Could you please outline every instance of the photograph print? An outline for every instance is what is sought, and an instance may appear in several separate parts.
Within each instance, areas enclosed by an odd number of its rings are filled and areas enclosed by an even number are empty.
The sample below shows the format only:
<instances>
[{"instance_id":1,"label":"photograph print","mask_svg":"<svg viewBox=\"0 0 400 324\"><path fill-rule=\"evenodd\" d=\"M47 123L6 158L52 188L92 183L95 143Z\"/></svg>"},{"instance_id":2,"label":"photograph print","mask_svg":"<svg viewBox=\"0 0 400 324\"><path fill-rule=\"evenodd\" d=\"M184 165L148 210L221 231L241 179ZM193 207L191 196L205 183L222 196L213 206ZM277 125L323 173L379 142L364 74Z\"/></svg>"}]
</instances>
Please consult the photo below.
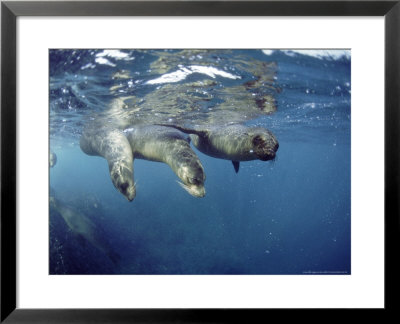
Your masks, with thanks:
<instances>
[{"instance_id":1,"label":"photograph print","mask_svg":"<svg viewBox=\"0 0 400 324\"><path fill-rule=\"evenodd\" d=\"M344 49L49 49L49 275L98 274L157 275L351 275L351 50Z\"/></svg>"}]
</instances>

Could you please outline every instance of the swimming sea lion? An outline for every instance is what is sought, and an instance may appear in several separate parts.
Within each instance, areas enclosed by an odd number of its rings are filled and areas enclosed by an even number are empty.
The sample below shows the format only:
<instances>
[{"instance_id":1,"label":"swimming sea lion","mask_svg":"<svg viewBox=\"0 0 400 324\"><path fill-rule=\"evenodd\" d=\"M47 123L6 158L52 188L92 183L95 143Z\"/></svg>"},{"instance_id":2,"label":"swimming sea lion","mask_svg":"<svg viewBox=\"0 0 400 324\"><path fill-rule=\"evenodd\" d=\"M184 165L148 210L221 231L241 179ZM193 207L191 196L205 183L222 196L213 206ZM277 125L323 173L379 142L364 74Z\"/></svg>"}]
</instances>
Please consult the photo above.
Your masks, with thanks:
<instances>
[{"instance_id":1,"label":"swimming sea lion","mask_svg":"<svg viewBox=\"0 0 400 324\"><path fill-rule=\"evenodd\" d=\"M117 129L110 129L102 127L97 128L94 125L84 131L80 140L80 146L82 151L89 155L101 156L107 160L111 179L114 185L129 201L133 200L136 194L136 189L133 180L133 156L131 147L124 133Z\"/></svg>"},{"instance_id":2,"label":"swimming sea lion","mask_svg":"<svg viewBox=\"0 0 400 324\"><path fill-rule=\"evenodd\" d=\"M54 167L57 161L57 157L55 153L51 150L50 149L49 159L49 163L50 167Z\"/></svg>"},{"instance_id":3,"label":"swimming sea lion","mask_svg":"<svg viewBox=\"0 0 400 324\"><path fill-rule=\"evenodd\" d=\"M191 148L187 136L178 130L168 127L153 125L144 125L125 129L124 131L130 144L134 158L143 159L151 161L162 162L168 164L175 173L181 180L179 183L187 192L196 197L203 197L205 193L204 183L205 179L205 175L203 167L195 152Z\"/></svg>"},{"instance_id":4,"label":"swimming sea lion","mask_svg":"<svg viewBox=\"0 0 400 324\"><path fill-rule=\"evenodd\" d=\"M96 248L108 256L114 264L117 264L120 259L120 256L112 250L107 241L101 234L101 229L94 223L85 215L72 207L64 203L57 199L53 196L50 196L50 205L57 210L64 220L69 229L78 237L87 241Z\"/></svg>"},{"instance_id":5,"label":"swimming sea lion","mask_svg":"<svg viewBox=\"0 0 400 324\"><path fill-rule=\"evenodd\" d=\"M239 124L233 124L221 126L210 126L203 129L198 129L197 127L189 128L177 125L161 124L160 125L172 127L190 135L191 140L196 148L203 153L212 157L229 160L232 161L236 173L239 171L240 161L249 161L258 159L264 161L271 160L275 158L279 143L273 134L268 130L262 127L252 127Z\"/></svg>"},{"instance_id":6,"label":"swimming sea lion","mask_svg":"<svg viewBox=\"0 0 400 324\"><path fill-rule=\"evenodd\" d=\"M136 189L133 179L133 162L134 158L143 159L151 161L163 162L169 165L176 174L182 180L179 183L187 192L196 197L203 197L205 194L204 184L205 178L204 170L199 159L195 153L191 148L187 136L178 130L168 127L153 125L137 126L123 130L105 128L101 127L96 128L95 124L84 131L80 140L80 146L83 152L89 155L101 156L108 161L110 176L114 185L129 201L133 200L136 194Z\"/></svg>"}]
</instances>

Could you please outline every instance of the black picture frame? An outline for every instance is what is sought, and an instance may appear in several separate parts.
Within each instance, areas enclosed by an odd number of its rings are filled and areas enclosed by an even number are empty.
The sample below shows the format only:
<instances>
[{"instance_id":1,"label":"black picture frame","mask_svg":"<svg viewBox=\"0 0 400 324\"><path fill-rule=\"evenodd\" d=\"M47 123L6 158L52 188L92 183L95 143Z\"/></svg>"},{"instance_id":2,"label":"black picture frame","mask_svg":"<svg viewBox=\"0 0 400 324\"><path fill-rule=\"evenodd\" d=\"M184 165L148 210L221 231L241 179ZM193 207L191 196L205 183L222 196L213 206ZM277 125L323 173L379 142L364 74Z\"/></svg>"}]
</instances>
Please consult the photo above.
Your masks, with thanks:
<instances>
[{"instance_id":1,"label":"black picture frame","mask_svg":"<svg viewBox=\"0 0 400 324\"><path fill-rule=\"evenodd\" d=\"M1 314L0 321L6 323L129 323L158 322L190 323L205 322L241 322L250 323L269 320L266 316L277 311L268 309L30 309L16 308L16 178L16 36L16 20L18 16L384 16L385 24L385 206L385 307L374 312L364 312L369 319L375 314L383 320L380 316L396 312L399 283L398 275L399 237L400 228L399 213L399 132L400 120L399 116L400 82L400 1L264 1L85 1L2 1L1 6L1 243ZM319 310L297 310L299 315L309 316L309 311Z\"/></svg>"}]
</instances>

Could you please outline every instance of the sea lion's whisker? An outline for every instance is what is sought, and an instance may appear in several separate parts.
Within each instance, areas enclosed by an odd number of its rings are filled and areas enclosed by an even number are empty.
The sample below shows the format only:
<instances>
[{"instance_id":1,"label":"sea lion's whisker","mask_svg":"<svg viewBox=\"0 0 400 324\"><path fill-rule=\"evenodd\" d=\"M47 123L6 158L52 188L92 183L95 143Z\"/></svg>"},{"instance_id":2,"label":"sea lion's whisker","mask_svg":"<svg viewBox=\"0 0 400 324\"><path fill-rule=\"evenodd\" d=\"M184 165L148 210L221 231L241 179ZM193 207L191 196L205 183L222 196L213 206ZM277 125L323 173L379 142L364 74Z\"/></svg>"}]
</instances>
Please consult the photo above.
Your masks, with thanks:
<instances>
[{"instance_id":1,"label":"sea lion's whisker","mask_svg":"<svg viewBox=\"0 0 400 324\"><path fill-rule=\"evenodd\" d=\"M181 182L177 180L175 181L184 189L188 192L190 193L190 191L188 190L190 190L188 186Z\"/></svg>"},{"instance_id":2,"label":"sea lion's whisker","mask_svg":"<svg viewBox=\"0 0 400 324\"><path fill-rule=\"evenodd\" d=\"M193 190L187 185L186 185L183 183L179 181L176 181L181 187L191 195L194 195Z\"/></svg>"}]
</instances>

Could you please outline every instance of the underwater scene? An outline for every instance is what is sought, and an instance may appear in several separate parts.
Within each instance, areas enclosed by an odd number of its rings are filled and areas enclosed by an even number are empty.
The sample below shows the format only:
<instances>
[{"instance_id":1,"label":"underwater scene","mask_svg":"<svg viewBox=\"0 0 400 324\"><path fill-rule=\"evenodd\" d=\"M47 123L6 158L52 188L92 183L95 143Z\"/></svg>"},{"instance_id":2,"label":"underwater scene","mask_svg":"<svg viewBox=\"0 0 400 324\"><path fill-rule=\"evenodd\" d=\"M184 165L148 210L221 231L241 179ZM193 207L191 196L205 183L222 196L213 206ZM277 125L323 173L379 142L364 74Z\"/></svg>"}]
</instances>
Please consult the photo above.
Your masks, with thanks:
<instances>
[{"instance_id":1,"label":"underwater scene","mask_svg":"<svg viewBox=\"0 0 400 324\"><path fill-rule=\"evenodd\" d=\"M49 274L204 275L292 275L351 274L351 50L180 49L50 49L49 57Z\"/></svg>"}]
</instances>

